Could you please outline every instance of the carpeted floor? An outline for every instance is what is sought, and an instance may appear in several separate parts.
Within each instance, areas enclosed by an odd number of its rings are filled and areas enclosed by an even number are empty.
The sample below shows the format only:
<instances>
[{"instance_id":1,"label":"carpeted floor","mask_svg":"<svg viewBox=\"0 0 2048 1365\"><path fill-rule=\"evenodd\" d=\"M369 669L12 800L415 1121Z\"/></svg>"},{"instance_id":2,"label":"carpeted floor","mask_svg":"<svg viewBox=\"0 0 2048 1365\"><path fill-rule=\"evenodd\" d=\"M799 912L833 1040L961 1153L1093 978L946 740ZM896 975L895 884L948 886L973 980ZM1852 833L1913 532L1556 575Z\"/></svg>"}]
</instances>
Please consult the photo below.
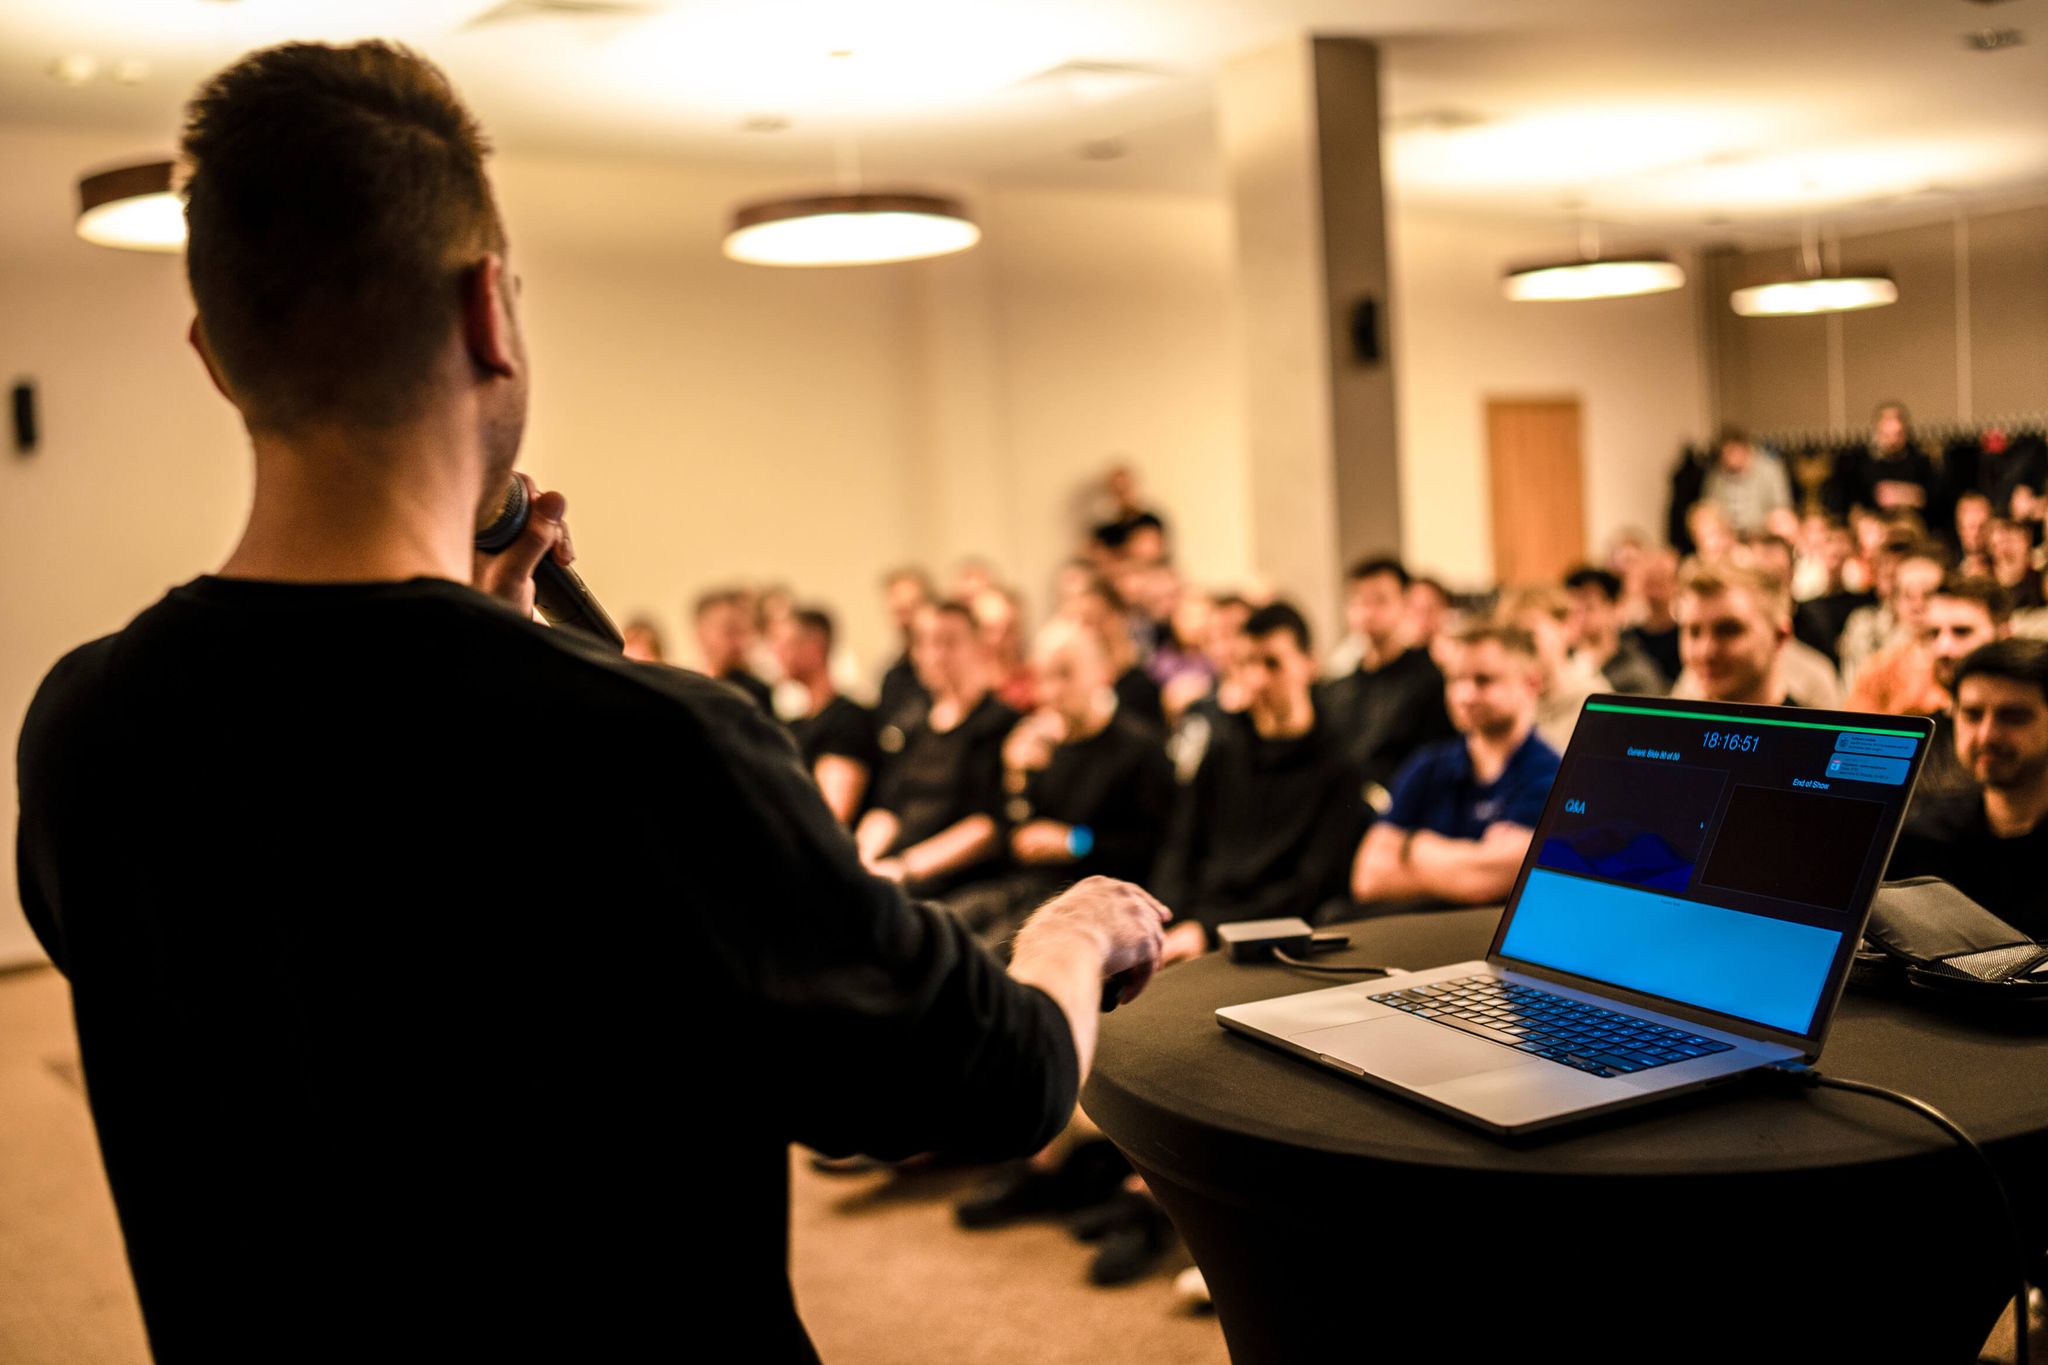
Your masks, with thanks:
<instances>
[{"instance_id":1,"label":"carpeted floor","mask_svg":"<svg viewBox=\"0 0 2048 1365\"><path fill-rule=\"evenodd\" d=\"M1050 1365L1115 1360L1124 1365L1220 1365L1227 1357L1214 1318L1190 1315L1174 1303L1169 1276L1184 1260L1137 1284L1104 1292L1083 1281L1091 1250L1049 1222L969 1235L952 1226L951 1204L981 1173L961 1170L838 1177L819 1175L799 1152L792 1159L793 1276L801 1309L827 1365ZM0 1361L8 1365L146 1365L148 1354L79 1078L64 982L53 970L0 973ZM1986 1345L1986 1359L2012 1362L2010 1313ZM2048 1330L2037 1330L2032 1358L2048 1363Z\"/></svg>"},{"instance_id":2,"label":"carpeted floor","mask_svg":"<svg viewBox=\"0 0 2048 1365\"><path fill-rule=\"evenodd\" d=\"M1050 1223L969 1235L951 1225L951 1200L980 1173L960 1171L836 1178L817 1175L799 1153L792 1172L793 1269L801 1310L828 1365L973 1365L977 1362L1030 1365L1115 1359L1128 1365L1207 1365L1227 1359L1213 1318L1191 1317L1173 1307L1169 1271L1118 1291L1094 1290L1083 1282L1090 1250ZM148 1353L78 1073L65 984L53 970L0 973L0 1363L7 1365L147 1365Z\"/></svg>"}]
</instances>

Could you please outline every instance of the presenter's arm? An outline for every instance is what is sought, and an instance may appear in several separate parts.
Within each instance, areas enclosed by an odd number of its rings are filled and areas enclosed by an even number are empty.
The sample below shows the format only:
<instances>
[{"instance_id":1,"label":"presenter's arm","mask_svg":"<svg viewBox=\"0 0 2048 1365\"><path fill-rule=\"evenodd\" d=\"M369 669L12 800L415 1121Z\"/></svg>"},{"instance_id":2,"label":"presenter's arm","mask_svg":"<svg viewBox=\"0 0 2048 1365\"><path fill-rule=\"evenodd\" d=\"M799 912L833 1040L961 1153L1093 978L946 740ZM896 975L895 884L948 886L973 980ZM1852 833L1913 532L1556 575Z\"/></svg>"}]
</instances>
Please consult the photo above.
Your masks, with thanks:
<instances>
[{"instance_id":1,"label":"presenter's arm","mask_svg":"<svg viewBox=\"0 0 2048 1365\"><path fill-rule=\"evenodd\" d=\"M649 838L687 827L696 853L670 861L691 874L676 883L681 998L697 1000L723 1017L734 1043L703 1083L747 1095L747 1120L769 1134L831 1153L859 1152L894 1159L933 1149L986 1158L1027 1155L1043 1146L1069 1121L1095 1041L1094 1020L1106 977L1122 973L1128 997L1156 966L1164 910L1133 886L1091 878L1040 910L1019 937L1017 974L1008 973L959 920L863 869L854 843L833 820L784 732L746 704L688 674L653 680L680 693L701 720L679 727L675 769L693 776L679 799L691 821L647 809Z\"/></svg>"},{"instance_id":2,"label":"presenter's arm","mask_svg":"<svg viewBox=\"0 0 2048 1365\"><path fill-rule=\"evenodd\" d=\"M1092 1066L1104 981L1121 975L1125 983L1118 999L1131 1000L1143 989L1160 962L1164 923L1171 913L1141 888L1126 882L1097 877L1085 879L1036 912L1015 937L1010 968L1011 978L1044 991L1060 1008L1071 1028L1080 1079L1084 1082Z\"/></svg>"}]
</instances>

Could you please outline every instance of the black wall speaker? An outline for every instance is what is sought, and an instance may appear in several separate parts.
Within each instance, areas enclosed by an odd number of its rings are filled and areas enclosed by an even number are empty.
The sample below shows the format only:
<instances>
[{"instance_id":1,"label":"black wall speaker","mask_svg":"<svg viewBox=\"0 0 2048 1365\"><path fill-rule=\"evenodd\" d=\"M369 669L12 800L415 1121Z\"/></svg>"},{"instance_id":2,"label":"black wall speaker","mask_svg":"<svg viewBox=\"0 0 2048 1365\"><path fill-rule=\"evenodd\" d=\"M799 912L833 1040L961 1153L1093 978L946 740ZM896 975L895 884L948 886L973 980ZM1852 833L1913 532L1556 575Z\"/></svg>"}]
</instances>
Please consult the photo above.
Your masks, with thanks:
<instances>
[{"instance_id":1,"label":"black wall speaker","mask_svg":"<svg viewBox=\"0 0 2048 1365\"><path fill-rule=\"evenodd\" d=\"M1355 361L1364 365L1377 365L1381 359L1379 312L1376 299L1367 296L1354 303L1350 319L1351 345Z\"/></svg>"},{"instance_id":2,"label":"black wall speaker","mask_svg":"<svg viewBox=\"0 0 2048 1365\"><path fill-rule=\"evenodd\" d=\"M28 455L35 451L38 441L38 430L34 384L30 381L19 381L12 387L11 404L15 452L20 455Z\"/></svg>"}]
</instances>

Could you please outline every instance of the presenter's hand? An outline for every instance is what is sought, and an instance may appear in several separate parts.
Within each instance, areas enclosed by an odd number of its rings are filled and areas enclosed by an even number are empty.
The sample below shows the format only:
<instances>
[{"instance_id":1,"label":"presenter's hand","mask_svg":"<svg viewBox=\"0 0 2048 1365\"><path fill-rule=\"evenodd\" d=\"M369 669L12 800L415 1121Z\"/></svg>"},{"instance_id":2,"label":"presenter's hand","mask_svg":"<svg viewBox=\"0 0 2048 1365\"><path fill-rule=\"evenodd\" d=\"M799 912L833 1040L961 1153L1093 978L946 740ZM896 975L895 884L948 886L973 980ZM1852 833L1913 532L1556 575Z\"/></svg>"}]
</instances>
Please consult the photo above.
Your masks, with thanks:
<instances>
[{"instance_id":1,"label":"presenter's hand","mask_svg":"<svg viewBox=\"0 0 2048 1365\"><path fill-rule=\"evenodd\" d=\"M1086 878L1037 910L1017 934L1012 963L1029 956L1042 944L1078 937L1092 943L1100 959L1100 980L1121 980L1120 1002L1128 1002L1140 994L1160 964L1164 935L1163 926L1172 913L1142 888L1127 882L1097 876Z\"/></svg>"},{"instance_id":2,"label":"presenter's hand","mask_svg":"<svg viewBox=\"0 0 2048 1365\"><path fill-rule=\"evenodd\" d=\"M524 615L532 615L535 601L534 572L543 559L551 556L564 567L573 562L574 553L566 520L566 498L558 491L541 492L526 474L514 474L525 486L532 512L520 537L504 550L495 554L477 553L474 558L473 587L508 602Z\"/></svg>"}]
</instances>

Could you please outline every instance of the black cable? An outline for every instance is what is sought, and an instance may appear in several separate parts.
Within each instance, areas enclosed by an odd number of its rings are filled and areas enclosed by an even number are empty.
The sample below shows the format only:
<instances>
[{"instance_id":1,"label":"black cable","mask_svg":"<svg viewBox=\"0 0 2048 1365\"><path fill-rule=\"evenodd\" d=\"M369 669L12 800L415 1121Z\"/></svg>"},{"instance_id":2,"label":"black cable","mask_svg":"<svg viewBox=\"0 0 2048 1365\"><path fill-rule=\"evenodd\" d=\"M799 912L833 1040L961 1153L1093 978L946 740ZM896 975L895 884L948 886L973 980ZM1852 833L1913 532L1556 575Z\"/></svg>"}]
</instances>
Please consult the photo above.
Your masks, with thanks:
<instances>
[{"instance_id":1,"label":"black cable","mask_svg":"<svg viewBox=\"0 0 2048 1365\"><path fill-rule=\"evenodd\" d=\"M1836 1078L1802 1066L1774 1066L1766 1070L1792 1077L1811 1087L1832 1089L1879 1098L1904 1106L1940 1127L1977 1161L1989 1179L2003 1209L2014 1252L2018 1256L2020 1292L2015 1303L2015 1359L2021 1365L2030 1362L2029 1320L2031 1288L2030 1276L2034 1260L2004 1181L1984 1150L1961 1127L1934 1106L1915 1097L1874 1084Z\"/></svg>"},{"instance_id":2,"label":"black cable","mask_svg":"<svg viewBox=\"0 0 2048 1365\"><path fill-rule=\"evenodd\" d=\"M1271 952L1273 959L1296 969L1322 973L1339 974L1362 974L1389 975L1392 969L1378 966L1350 966L1312 963L1292 956L1275 947Z\"/></svg>"}]
</instances>

